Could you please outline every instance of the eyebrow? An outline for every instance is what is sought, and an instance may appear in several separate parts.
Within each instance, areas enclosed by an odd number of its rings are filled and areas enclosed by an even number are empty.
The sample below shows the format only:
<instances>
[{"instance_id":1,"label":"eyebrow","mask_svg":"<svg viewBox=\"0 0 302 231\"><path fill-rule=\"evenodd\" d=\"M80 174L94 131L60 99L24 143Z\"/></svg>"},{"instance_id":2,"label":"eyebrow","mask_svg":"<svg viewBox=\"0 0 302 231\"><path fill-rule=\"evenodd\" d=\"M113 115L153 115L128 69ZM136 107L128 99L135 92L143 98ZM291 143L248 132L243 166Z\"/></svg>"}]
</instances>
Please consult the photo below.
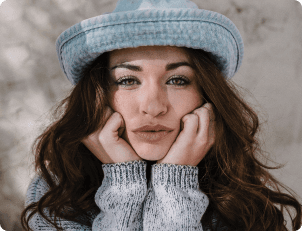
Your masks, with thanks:
<instances>
[{"instance_id":1,"label":"eyebrow","mask_svg":"<svg viewBox=\"0 0 302 231\"><path fill-rule=\"evenodd\" d=\"M118 64L110 69L110 71L111 71L117 68L125 68L134 71L142 72L144 70L139 66L138 66L130 64L124 63L120 63L122 64ZM166 65L166 71L170 71L179 68L177 67L186 66L191 67L193 69L192 65L187 62L183 61L185 62L170 63Z\"/></svg>"}]
</instances>

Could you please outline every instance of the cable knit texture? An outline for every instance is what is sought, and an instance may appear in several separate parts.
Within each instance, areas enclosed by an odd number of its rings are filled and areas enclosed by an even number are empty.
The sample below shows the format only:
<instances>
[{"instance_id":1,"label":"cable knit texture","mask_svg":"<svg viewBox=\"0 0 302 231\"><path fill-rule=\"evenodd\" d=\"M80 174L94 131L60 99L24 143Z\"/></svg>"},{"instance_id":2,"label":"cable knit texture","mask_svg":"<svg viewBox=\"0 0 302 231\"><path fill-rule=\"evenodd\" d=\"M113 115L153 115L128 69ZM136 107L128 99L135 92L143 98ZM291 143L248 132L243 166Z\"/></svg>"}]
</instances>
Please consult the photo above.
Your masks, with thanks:
<instances>
[{"instance_id":1,"label":"cable knit texture","mask_svg":"<svg viewBox=\"0 0 302 231\"><path fill-rule=\"evenodd\" d=\"M145 161L132 161L123 163L109 164L102 165L104 173L104 179L95 196L95 201L101 211L100 213L95 215L92 227L81 225L74 222L63 220L57 222L65 230L143 230L203 230L202 225L200 221L209 203L208 197L200 190L198 182L198 167L169 164L153 164L152 169L151 180L147 189L146 170L147 165ZM47 192L49 188L45 181L40 176L36 176L32 181L28 189L26 196L26 205L38 201ZM40 214L36 213L30 220L30 227L34 230L56 230L42 218Z\"/></svg>"},{"instance_id":2,"label":"cable knit texture","mask_svg":"<svg viewBox=\"0 0 302 231\"><path fill-rule=\"evenodd\" d=\"M200 221L209 203L208 197L199 189L198 178L198 167L165 164L161 164L152 166L152 181L150 181L147 197L144 205L143 220L143 224L144 230L203 230L202 225Z\"/></svg>"}]
</instances>

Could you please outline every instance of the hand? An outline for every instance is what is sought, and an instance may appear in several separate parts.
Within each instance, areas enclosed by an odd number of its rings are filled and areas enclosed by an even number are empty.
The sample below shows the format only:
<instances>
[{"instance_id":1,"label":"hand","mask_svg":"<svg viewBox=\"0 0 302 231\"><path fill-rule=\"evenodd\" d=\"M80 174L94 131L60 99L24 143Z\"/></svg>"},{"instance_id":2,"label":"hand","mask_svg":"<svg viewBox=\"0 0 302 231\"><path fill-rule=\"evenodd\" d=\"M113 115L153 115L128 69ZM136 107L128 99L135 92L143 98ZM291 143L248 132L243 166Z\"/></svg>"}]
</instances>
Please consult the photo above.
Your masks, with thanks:
<instances>
[{"instance_id":1,"label":"hand","mask_svg":"<svg viewBox=\"0 0 302 231\"><path fill-rule=\"evenodd\" d=\"M214 114L212 110L212 104L207 103L193 111L193 114L189 114L185 115L182 119L184 126L183 130L179 134L176 140L172 145L169 151L166 156L162 159L157 161L157 164L162 163L167 163L181 165L186 165L197 166L200 162L205 156L209 150L213 145L215 141L215 136L214 132L215 122Z\"/></svg>"},{"instance_id":2,"label":"hand","mask_svg":"<svg viewBox=\"0 0 302 231\"><path fill-rule=\"evenodd\" d=\"M81 141L103 164L112 163L118 163L131 161L136 160L142 160L125 140L120 137L123 133L125 128L124 120L120 113L114 111L109 107L107 107L106 112L106 123L103 128L100 128Z\"/></svg>"}]
</instances>

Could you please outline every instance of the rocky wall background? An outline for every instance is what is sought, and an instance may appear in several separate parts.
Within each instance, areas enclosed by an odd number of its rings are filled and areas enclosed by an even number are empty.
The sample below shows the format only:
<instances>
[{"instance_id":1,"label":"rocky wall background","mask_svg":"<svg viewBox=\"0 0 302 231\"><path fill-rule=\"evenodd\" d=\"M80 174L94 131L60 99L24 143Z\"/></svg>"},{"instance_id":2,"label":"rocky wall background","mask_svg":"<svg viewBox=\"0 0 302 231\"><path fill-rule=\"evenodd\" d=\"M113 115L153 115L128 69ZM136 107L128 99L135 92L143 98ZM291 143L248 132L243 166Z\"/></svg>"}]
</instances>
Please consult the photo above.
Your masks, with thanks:
<instances>
[{"instance_id":1,"label":"rocky wall background","mask_svg":"<svg viewBox=\"0 0 302 231\"><path fill-rule=\"evenodd\" d=\"M0 6L0 223L3 229L8 231L21 230L19 217L23 207L25 194L29 183L34 173L31 146L34 140L51 120L51 112L60 100L70 92L72 86L60 69L55 50L55 41L61 32L81 20L111 11L115 8L116 0L8 0ZM262 125L261 136L264 149L275 162L285 164L284 168L270 171L277 178L296 192L301 202L302 192L302 179L301 175L302 153L302 7L296 0L192 0L202 8L219 12L232 20L241 32L245 45L245 56L241 68L232 80L244 89L243 94L260 115Z\"/></svg>"}]
</instances>

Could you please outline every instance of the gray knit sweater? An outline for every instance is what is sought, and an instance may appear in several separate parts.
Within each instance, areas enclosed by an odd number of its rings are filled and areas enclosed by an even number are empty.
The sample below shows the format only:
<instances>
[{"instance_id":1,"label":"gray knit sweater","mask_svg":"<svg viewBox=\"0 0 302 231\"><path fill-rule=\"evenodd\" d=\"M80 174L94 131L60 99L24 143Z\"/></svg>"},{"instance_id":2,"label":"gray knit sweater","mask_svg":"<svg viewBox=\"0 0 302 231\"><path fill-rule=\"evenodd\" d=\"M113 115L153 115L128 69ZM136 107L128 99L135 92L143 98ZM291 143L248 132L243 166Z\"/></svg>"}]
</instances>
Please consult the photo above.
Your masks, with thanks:
<instances>
[{"instance_id":1,"label":"gray knit sweater","mask_svg":"<svg viewBox=\"0 0 302 231\"><path fill-rule=\"evenodd\" d=\"M156 164L152 165L151 180L147 189L146 169L147 163L144 161L132 161L123 163L109 164L103 164L104 179L95 196L95 201L101 212L95 216L92 227L88 227L77 223L60 219L58 223L65 230L94 230L92 231L101 230L166 230L195 230L202 231L203 229L200 221L207 208L209 201L207 196L200 190L198 180L198 168L191 166L168 164ZM38 201L47 192L48 188L47 184L40 176L36 176L32 181L28 189L26 196L26 205ZM56 230L48 223L37 213L30 219L30 227L34 230Z\"/></svg>"}]
</instances>

